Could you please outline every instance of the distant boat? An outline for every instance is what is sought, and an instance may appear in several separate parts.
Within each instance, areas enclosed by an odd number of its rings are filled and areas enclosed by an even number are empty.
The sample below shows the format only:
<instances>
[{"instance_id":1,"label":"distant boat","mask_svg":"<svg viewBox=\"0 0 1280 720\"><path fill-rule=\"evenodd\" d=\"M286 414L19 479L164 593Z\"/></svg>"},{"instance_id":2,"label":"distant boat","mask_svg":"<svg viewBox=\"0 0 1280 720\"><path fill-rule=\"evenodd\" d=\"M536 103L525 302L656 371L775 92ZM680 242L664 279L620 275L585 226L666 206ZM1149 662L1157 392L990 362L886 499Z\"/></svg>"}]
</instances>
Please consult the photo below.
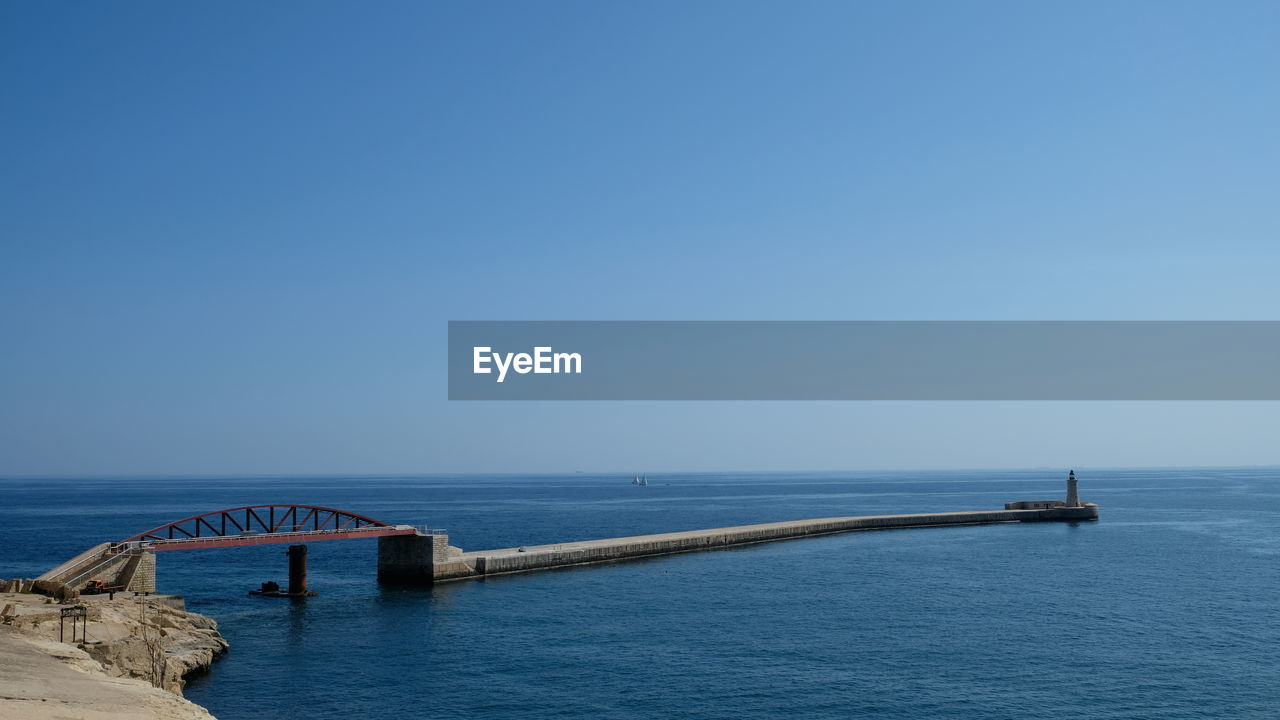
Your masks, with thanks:
<instances>
[{"instance_id":1,"label":"distant boat","mask_svg":"<svg viewBox=\"0 0 1280 720\"><path fill-rule=\"evenodd\" d=\"M643 475L638 475L633 478L632 484L639 486L647 486L647 474L641 474Z\"/></svg>"}]
</instances>

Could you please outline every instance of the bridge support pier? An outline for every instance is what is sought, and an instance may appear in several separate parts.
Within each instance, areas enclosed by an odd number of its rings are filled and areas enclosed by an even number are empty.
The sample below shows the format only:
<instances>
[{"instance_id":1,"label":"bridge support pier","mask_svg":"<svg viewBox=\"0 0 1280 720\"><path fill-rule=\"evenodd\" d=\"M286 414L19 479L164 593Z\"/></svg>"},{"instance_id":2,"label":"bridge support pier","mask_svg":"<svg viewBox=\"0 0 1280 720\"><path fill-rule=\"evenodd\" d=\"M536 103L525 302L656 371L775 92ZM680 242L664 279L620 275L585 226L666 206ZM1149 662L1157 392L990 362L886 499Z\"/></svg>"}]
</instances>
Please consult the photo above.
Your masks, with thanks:
<instances>
[{"instance_id":1,"label":"bridge support pier","mask_svg":"<svg viewBox=\"0 0 1280 720\"><path fill-rule=\"evenodd\" d=\"M290 546L287 552L289 563L288 591L289 595L303 596L307 594L307 545L298 544Z\"/></svg>"},{"instance_id":2,"label":"bridge support pier","mask_svg":"<svg viewBox=\"0 0 1280 720\"><path fill-rule=\"evenodd\" d=\"M156 556L154 552L142 551L139 557L137 566L131 577L127 579L127 585L124 589L128 591L150 593L156 592Z\"/></svg>"},{"instance_id":3,"label":"bridge support pier","mask_svg":"<svg viewBox=\"0 0 1280 720\"><path fill-rule=\"evenodd\" d=\"M444 535L431 535L416 534L410 535L385 536L378 538L378 570L377 575L379 583L425 585L433 584L435 575L435 564L448 558L448 537Z\"/></svg>"}]
</instances>

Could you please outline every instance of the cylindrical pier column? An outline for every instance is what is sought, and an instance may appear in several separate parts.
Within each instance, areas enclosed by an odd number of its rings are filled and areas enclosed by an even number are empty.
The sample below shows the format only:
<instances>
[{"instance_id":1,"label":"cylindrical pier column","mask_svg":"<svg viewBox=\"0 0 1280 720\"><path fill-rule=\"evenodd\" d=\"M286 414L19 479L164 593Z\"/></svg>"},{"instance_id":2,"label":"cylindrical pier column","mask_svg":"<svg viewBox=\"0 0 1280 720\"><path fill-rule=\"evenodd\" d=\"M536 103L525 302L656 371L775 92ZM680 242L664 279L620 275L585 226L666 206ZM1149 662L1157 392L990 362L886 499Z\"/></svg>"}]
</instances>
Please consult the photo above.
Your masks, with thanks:
<instances>
[{"instance_id":1,"label":"cylindrical pier column","mask_svg":"<svg viewBox=\"0 0 1280 720\"><path fill-rule=\"evenodd\" d=\"M289 595L305 595L307 591L307 546L300 544L290 546L287 552L289 559L289 570L288 591Z\"/></svg>"}]
</instances>

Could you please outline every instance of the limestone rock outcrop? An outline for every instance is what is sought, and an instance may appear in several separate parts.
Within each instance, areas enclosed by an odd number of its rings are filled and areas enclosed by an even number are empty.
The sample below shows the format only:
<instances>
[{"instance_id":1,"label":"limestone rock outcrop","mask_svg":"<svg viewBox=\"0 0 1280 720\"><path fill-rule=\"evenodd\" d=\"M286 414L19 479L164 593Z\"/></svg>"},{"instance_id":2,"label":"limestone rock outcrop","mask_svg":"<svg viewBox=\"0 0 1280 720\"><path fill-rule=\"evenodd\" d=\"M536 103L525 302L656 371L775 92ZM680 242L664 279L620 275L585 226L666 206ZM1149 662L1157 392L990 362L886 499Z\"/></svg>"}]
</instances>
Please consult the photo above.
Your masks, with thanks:
<instances>
[{"instance_id":1,"label":"limestone rock outcrop","mask_svg":"<svg viewBox=\"0 0 1280 720\"><path fill-rule=\"evenodd\" d=\"M101 665L84 651L74 646L47 639L0 624L0 687L5 688L0 703L0 717L28 720L215 720L205 709L174 694L137 679L110 676L103 672Z\"/></svg>"},{"instance_id":2,"label":"limestone rock outcrop","mask_svg":"<svg viewBox=\"0 0 1280 720\"><path fill-rule=\"evenodd\" d=\"M229 648L212 618L184 611L180 598L173 596L88 596L80 599L88 621L78 621L73 641L71 621L62 619L62 610L69 606L32 593L0 593L0 607L5 608L0 626L0 678L26 690L0 698L0 717L22 703L25 711L13 717L102 718L155 717L209 720L210 716L204 709L180 699L186 676L209 669L214 659ZM125 703L116 715L89 701L94 683L100 684L103 695ZM59 678L42 680L32 667ZM137 703L130 715L128 701Z\"/></svg>"}]
</instances>

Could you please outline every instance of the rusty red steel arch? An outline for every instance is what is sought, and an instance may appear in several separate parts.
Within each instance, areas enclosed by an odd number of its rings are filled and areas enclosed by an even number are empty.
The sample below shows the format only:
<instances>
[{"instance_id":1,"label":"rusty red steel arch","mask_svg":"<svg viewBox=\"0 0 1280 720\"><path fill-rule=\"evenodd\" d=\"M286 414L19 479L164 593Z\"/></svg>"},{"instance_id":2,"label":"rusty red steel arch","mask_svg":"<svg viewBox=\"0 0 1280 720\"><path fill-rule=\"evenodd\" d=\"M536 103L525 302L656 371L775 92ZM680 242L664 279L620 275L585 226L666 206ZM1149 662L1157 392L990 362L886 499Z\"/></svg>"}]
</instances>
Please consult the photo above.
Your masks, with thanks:
<instances>
[{"instance_id":1,"label":"rusty red steel arch","mask_svg":"<svg viewBox=\"0 0 1280 720\"><path fill-rule=\"evenodd\" d=\"M205 547L219 547L289 542L412 534L417 531L410 526L396 526L356 513L322 506L273 504L238 507L196 515L148 530L116 543L117 547L133 543L144 543L155 549L175 549Z\"/></svg>"}]
</instances>

